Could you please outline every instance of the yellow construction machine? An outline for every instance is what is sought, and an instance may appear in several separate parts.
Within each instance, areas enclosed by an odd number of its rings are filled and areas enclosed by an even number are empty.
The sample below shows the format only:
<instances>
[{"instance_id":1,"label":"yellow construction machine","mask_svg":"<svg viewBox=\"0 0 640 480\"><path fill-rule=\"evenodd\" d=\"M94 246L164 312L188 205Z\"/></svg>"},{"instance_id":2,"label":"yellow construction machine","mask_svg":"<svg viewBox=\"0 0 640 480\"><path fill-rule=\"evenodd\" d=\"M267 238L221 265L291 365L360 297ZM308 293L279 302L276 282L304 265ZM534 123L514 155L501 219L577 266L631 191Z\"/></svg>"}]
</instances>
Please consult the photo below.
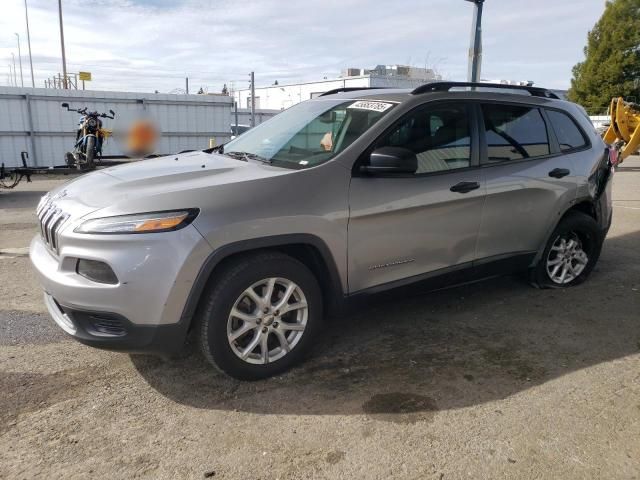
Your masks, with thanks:
<instances>
[{"instance_id":1,"label":"yellow construction machine","mask_svg":"<svg viewBox=\"0 0 640 480\"><path fill-rule=\"evenodd\" d=\"M611 122L603 138L606 143L613 146L618 155L617 163L620 163L629 156L637 152L640 147L640 104L626 101L620 97L612 99L609 112L611 117Z\"/></svg>"}]
</instances>

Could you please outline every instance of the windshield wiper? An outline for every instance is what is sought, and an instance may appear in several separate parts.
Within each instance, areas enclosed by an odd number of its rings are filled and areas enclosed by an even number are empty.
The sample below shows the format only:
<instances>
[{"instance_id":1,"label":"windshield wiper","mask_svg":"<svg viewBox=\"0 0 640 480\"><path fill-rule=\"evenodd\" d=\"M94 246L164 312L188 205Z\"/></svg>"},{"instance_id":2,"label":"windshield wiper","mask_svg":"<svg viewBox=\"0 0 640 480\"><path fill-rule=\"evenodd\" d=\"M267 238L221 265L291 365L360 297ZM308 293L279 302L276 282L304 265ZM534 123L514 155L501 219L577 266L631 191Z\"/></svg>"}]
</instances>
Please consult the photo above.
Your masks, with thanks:
<instances>
[{"instance_id":1,"label":"windshield wiper","mask_svg":"<svg viewBox=\"0 0 640 480\"><path fill-rule=\"evenodd\" d=\"M215 152L216 153L220 153L221 155L224 151L224 149L225 143L224 143L217 146L202 150L204 152L210 154Z\"/></svg>"},{"instance_id":2,"label":"windshield wiper","mask_svg":"<svg viewBox=\"0 0 640 480\"><path fill-rule=\"evenodd\" d=\"M243 152L218 152L225 156L239 160L247 162L249 160L248 159L247 155Z\"/></svg>"},{"instance_id":3,"label":"windshield wiper","mask_svg":"<svg viewBox=\"0 0 640 480\"><path fill-rule=\"evenodd\" d=\"M260 162L268 164L272 164L272 160L250 152L244 152L233 151L229 152L223 152L223 155L230 156L230 157L245 161L252 160L260 161Z\"/></svg>"}]
</instances>

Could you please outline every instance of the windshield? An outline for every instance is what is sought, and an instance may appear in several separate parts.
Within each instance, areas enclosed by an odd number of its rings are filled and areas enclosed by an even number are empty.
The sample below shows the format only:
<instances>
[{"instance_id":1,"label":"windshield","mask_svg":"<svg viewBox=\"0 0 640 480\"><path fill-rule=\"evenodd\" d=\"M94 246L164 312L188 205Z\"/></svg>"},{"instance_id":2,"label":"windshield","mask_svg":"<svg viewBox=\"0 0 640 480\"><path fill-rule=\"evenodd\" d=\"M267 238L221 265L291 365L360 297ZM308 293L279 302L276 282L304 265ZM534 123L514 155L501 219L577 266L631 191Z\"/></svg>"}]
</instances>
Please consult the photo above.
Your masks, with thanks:
<instances>
[{"instance_id":1,"label":"windshield","mask_svg":"<svg viewBox=\"0 0 640 480\"><path fill-rule=\"evenodd\" d=\"M245 154L247 158L258 159L279 166L298 169L312 167L326 162L345 149L388 112L393 108L394 103L380 101L344 100L327 99L303 102L288 109L224 145L223 154Z\"/></svg>"}]
</instances>

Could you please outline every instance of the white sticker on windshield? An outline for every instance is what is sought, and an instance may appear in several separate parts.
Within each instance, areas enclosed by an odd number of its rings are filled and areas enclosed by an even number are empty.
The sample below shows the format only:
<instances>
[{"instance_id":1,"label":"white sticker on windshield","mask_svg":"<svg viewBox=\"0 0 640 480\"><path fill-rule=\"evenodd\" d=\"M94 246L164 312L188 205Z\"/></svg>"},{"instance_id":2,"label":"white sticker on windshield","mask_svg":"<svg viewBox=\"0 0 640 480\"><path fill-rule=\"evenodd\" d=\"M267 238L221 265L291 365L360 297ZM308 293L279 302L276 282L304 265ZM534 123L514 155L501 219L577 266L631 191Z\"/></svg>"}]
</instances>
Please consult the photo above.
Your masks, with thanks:
<instances>
[{"instance_id":1,"label":"white sticker on windshield","mask_svg":"<svg viewBox=\"0 0 640 480\"><path fill-rule=\"evenodd\" d=\"M347 107L348 108L376 111L377 112L384 112L390 108L395 104L386 102L372 101L356 101L356 102Z\"/></svg>"}]
</instances>

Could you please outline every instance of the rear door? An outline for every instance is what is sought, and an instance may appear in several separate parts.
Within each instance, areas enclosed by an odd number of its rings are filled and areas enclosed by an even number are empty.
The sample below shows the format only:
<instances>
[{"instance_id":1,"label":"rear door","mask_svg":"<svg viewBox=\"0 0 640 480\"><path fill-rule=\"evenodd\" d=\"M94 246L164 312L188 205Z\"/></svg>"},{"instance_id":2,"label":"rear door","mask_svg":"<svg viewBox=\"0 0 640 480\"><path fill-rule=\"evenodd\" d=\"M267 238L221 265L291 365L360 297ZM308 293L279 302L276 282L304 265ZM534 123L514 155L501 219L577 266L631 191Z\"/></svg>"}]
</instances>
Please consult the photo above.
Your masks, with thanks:
<instances>
[{"instance_id":1,"label":"rear door","mask_svg":"<svg viewBox=\"0 0 640 480\"><path fill-rule=\"evenodd\" d=\"M478 239L477 255L480 261L511 257L520 258L525 265L544 241L550 227L557 222L562 211L576 197L576 176L570 157L562 154L546 113L536 106L517 104L485 103L479 105L482 177L486 185L486 197Z\"/></svg>"},{"instance_id":2,"label":"rear door","mask_svg":"<svg viewBox=\"0 0 640 480\"><path fill-rule=\"evenodd\" d=\"M478 165L478 151L477 128L472 107L459 101L423 105L408 113L376 141L371 149L387 146L408 148L417 155L418 168L415 174L401 176L359 175L356 168L350 187L350 217L348 231L349 288L352 292L376 286L402 281L431 272L446 272L449 268L470 265L475 257L475 249L484 196L484 189Z\"/></svg>"}]
</instances>

